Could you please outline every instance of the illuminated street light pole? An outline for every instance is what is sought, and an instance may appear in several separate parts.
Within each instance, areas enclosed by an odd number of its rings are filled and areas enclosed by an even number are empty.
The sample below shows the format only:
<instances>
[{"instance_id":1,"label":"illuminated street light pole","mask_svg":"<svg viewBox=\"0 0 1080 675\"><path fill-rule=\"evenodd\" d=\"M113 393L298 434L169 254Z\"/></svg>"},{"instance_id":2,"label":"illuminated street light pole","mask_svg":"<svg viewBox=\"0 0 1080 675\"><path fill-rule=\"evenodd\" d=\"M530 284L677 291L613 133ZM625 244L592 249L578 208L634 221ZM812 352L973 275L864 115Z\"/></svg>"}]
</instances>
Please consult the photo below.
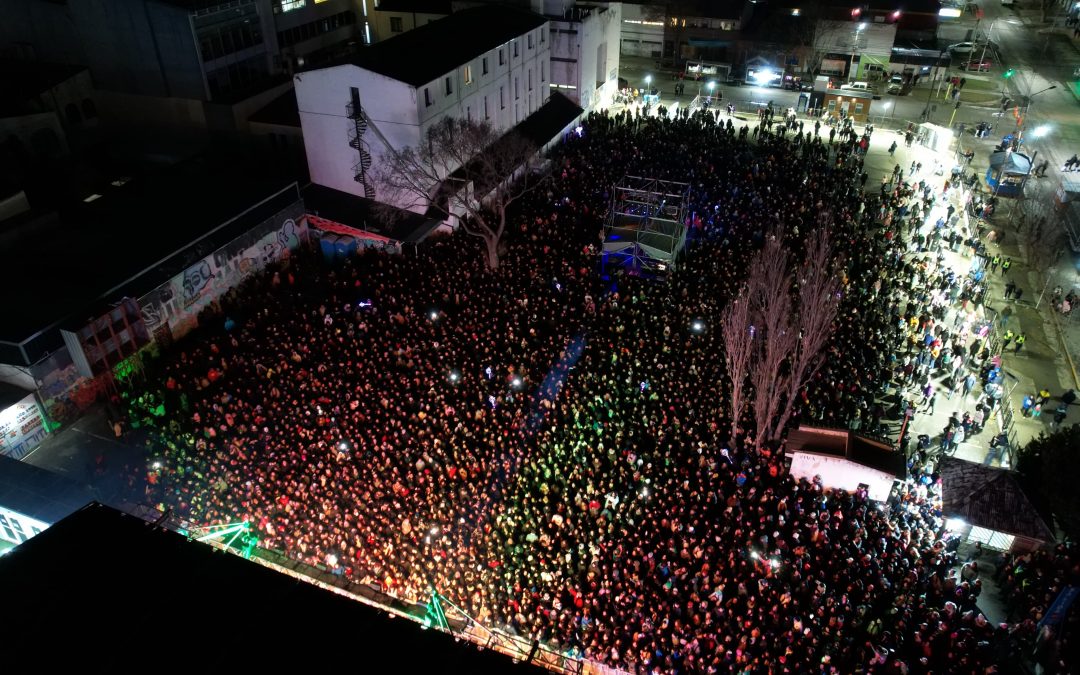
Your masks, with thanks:
<instances>
[{"instance_id":1,"label":"illuminated street light pole","mask_svg":"<svg viewBox=\"0 0 1080 675\"><path fill-rule=\"evenodd\" d=\"M858 74L855 62L858 49L858 45L860 33L868 26L865 22L860 22L855 28L850 69L851 71L849 79L854 81Z\"/></svg>"}]
</instances>

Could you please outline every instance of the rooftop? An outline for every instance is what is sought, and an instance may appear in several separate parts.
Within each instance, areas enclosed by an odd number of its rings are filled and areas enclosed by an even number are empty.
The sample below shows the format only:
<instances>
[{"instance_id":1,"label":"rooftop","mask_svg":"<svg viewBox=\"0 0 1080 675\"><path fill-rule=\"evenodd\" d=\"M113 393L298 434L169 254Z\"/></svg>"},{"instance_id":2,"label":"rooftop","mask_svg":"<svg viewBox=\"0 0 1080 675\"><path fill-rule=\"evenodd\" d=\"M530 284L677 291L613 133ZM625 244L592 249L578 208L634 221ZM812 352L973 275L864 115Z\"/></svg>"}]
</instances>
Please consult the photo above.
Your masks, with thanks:
<instances>
[{"instance_id":1,"label":"rooftop","mask_svg":"<svg viewBox=\"0 0 1080 675\"><path fill-rule=\"evenodd\" d=\"M374 45L348 58L348 62L365 69L414 86L427 84L449 71L514 38L545 24L549 19L530 11L502 5L487 5L461 11Z\"/></svg>"},{"instance_id":2,"label":"rooftop","mask_svg":"<svg viewBox=\"0 0 1080 675\"><path fill-rule=\"evenodd\" d=\"M0 330L0 341L18 344L58 321L94 302L98 297L293 182L266 162L201 156L146 175L99 186L96 199L59 205L55 219L47 226L28 227L10 236L0 249L0 288L8 289L0 303L5 317ZM215 235L215 241L229 233L223 230ZM46 271L40 267L44 260L50 261ZM239 234L235 231L217 247ZM239 226L255 224L245 219Z\"/></svg>"},{"instance_id":3,"label":"rooftop","mask_svg":"<svg viewBox=\"0 0 1080 675\"><path fill-rule=\"evenodd\" d=\"M0 106L0 117L21 113L19 104L48 90L86 70L86 66L30 61L0 59L0 101L5 101Z\"/></svg>"},{"instance_id":4,"label":"rooftop","mask_svg":"<svg viewBox=\"0 0 1080 675\"><path fill-rule=\"evenodd\" d=\"M384 223L372 212L374 204L372 200L317 184L311 184L303 189L303 196L307 213L328 220L359 230L373 233L398 242L411 243L419 242L438 226L438 221L427 218L422 215L406 211L401 212L401 219L391 223Z\"/></svg>"},{"instance_id":5,"label":"rooftop","mask_svg":"<svg viewBox=\"0 0 1080 675\"><path fill-rule=\"evenodd\" d=\"M301 123L295 90L290 89L253 113L248 119L249 123L267 124L281 126L301 127Z\"/></svg>"},{"instance_id":6,"label":"rooftop","mask_svg":"<svg viewBox=\"0 0 1080 675\"><path fill-rule=\"evenodd\" d=\"M550 95L548 101L535 112L523 121L514 130L538 147L542 147L552 140L554 136L584 112L581 107L561 93L555 92Z\"/></svg>"},{"instance_id":7,"label":"rooftop","mask_svg":"<svg viewBox=\"0 0 1080 675\"><path fill-rule=\"evenodd\" d=\"M961 519L972 525L1017 536L1027 537L1049 543L1055 540L1053 533L1017 481L1013 472L955 458L943 458L939 468L942 484L942 511L948 517Z\"/></svg>"},{"instance_id":8,"label":"rooftop","mask_svg":"<svg viewBox=\"0 0 1080 675\"><path fill-rule=\"evenodd\" d=\"M453 10L451 0L381 0L375 11L384 12L430 14L451 15Z\"/></svg>"},{"instance_id":9,"label":"rooftop","mask_svg":"<svg viewBox=\"0 0 1080 675\"><path fill-rule=\"evenodd\" d=\"M93 498L91 491L82 485L51 471L0 454L0 506L49 524L57 522L80 508Z\"/></svg>"},{"instance_id":10,"label":"rooftop","mask_svg":"<svg viewBox=\"0 0 1080 675\"><path fill-rule=\"evenodd\" d=\"M436 673L481 675L510 672L531 675L547 673L536 665L512 664L510 658L403 618L392 619L383 611L178 534L93 502L0 557L0 590L6 616L19 618L5 623L5 641L21 648L36 672L137 672L167 664L170 670L278 672Z\"/></svg>"}]
</instances>

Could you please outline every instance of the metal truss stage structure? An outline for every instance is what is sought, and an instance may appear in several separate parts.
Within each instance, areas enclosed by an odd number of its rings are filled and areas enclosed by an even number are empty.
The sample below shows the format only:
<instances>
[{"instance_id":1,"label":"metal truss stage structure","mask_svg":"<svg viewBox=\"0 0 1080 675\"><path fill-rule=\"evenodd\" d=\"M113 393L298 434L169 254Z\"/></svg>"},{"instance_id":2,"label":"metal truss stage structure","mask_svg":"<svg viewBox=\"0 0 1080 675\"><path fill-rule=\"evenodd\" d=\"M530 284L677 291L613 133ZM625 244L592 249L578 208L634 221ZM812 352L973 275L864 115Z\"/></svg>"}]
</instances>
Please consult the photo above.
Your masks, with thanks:
<instances>
[{"instance_id":1,"label":"metal truss stage structure","mask_svg":"<svg viewBox=\"0 0 1080 675\"><path fill-rule=\"evenodd\" d=\"M688 183L627 175L613 186L612 202L606 227L602 254L605 264L612 264L629 269L636 273L661 274L675 269L679 255L686 243L690 187Z\"/></svg>"}]
</instances>

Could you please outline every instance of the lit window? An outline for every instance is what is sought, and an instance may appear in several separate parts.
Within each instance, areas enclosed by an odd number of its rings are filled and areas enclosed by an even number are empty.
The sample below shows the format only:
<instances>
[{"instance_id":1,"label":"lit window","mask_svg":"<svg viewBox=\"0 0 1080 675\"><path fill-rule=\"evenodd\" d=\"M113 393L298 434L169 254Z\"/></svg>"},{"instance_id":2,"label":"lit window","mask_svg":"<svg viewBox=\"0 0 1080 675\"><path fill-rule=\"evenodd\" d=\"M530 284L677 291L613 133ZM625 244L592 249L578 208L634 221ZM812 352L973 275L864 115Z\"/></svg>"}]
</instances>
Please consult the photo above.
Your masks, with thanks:
<instances>
[{"instance_id":1,"label":"lit window","mask_svg":"<svg viewBox=\"0 0 1080 675\"><path fill-rule=\"evenodd\" d=\"M280 4L282 13L287 12L304 7L306 3L306 0L282 0Z\"/></svg>"},{"instance_id":2,"label":"lit window","mask_svg":"<svg viewBox=\"0 0 1080 675\"><path fill-rule=\"evenodd\" d=\"M396 33L403 32L403 19L400 17L390 17L390 31Z\"/></svg>"},{"instance_id":3,"label":"lit window","mask_svg":"<svg viewBox=\"0 0 1080 675\"><path fill-rule=\"evenodd\" d=\"M466 86L472 84L473 80L471 65L466 65L464 68L464 82Z\"/></svg>"}]
</instances>

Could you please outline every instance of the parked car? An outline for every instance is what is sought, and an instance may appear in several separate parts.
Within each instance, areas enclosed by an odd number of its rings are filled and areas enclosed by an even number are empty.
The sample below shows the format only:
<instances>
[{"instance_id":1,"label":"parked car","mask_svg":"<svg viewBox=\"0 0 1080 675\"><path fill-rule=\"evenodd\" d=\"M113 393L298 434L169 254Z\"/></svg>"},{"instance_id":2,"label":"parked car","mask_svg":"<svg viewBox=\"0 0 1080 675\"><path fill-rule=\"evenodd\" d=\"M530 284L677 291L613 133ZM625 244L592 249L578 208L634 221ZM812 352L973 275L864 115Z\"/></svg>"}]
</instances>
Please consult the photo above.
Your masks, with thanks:
<instances>
[{"instance_id":1,"label":"parked car","mask_svg":"<svg viewBox=\"0 0 1080 675\"><path fill-rule=\"evenodd\" d=\"M782 88L786 90L805 92L808 91L812 91L813 87L812 83L804 81L785 81Z\"/></svg>"},{"instance_id":2,"label":"parked car","mask_svg":"<svg viewBox=\"0 0 1080 675\"><path fill-rule=\"evenodd\" d=\"M961 69L966 71L969 70L975 70L979 72L985 72L989 71L992 64L989 59L983 59L982 61L972 60L965 62L961 65Z\"/></svg>"},{"instance_id":3,"label":"parked car","mask_svg":"<svg viewBox=\"0 0 1080 675\"><path fill-rule=\"evenodd\" d=\"M974 42L969 41L952 44L946 49L953 57L967 57L974 53L982 52L984 48L992 52L996 50L997 46L995 42L981 39Z\"/></svg>"},{"instance_id":4,"label":"parked car","mask_svg":"<svg viewBox=\"0 0 1080 675\"><path fill-rule=\"evenodd\" d=\"M977 48L974 42L961 42L950 45L947 49L948 52L953 55L967 55L973 52Z\"/></svg>"},{"instance_id":5,"label":"parked car","mask_svg":"<svg viewBox=\"0 0 1080 675\"><path fill-rule=\"evenodd\" d=\"M901 74L897 73L891 76L887 84L887 93L895 95L904 95L910 91L910 86L907 85L904 78Z\"/></svg>"}]
</instances>

